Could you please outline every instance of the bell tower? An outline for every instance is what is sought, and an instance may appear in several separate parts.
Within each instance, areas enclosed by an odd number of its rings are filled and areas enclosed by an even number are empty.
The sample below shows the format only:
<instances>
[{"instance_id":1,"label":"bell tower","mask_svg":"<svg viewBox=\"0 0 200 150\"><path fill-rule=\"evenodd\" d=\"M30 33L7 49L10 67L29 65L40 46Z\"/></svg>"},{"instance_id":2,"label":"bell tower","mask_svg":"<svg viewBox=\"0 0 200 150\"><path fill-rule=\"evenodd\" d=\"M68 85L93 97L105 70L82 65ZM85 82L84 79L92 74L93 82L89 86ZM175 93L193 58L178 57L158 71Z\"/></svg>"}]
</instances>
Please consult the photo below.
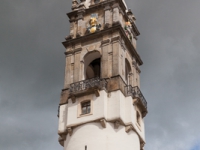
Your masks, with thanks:
<instances>
[{"instance_id":1,"label":"bell tower","mask_svg":"<svg viewBox=\"0 0 200 150\"><path fill-rule=\"evenodd\" d=\"M65 53L66 61L64 87L62 90L58 113L59 121L58 133L59 135L59 142L66 150L143 150L145 143L145 132L143 120L147 113L147 103L140 89L140 67L143 63L136 49L136 44L137 36L140 34L135 23L136 20L131 10L127 8L126 4L124 0L72 0L72 11L67 14L70 24L70 32L63 43L66 50Z\"/></svg>"}]
</instances>

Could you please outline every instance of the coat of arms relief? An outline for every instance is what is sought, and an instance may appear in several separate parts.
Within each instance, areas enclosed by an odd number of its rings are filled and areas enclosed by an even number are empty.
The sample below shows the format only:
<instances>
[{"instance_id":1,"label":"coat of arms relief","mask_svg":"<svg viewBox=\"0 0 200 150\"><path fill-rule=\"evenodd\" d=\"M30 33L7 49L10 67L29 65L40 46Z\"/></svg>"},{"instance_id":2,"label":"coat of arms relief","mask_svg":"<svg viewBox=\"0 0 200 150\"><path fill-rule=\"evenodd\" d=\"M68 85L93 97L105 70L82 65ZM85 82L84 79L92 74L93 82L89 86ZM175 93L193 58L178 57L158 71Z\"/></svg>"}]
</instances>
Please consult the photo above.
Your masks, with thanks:
<instances>
[{"instance_id":1,"label":"coat of arms relief","mask_svg":"<svg viewBox=\"0 0 200 150\"><path fill-rule=\"evenodd\" d=\"M89 21L87 29L87 33L95 33L95 32L100 30L101 26L102 25L98 23L98 14L91 14L91 17Z\"/></svg>"}]
</instances>

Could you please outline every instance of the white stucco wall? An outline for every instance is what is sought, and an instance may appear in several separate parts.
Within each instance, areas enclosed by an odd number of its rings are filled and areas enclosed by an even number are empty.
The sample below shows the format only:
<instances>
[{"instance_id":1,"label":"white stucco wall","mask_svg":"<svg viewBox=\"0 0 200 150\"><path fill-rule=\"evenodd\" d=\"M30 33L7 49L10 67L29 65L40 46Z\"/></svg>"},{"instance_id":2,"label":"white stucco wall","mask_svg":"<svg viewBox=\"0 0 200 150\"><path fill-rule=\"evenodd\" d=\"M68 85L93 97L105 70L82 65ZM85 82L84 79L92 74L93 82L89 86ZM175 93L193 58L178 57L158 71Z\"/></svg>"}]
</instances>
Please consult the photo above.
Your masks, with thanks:
<instances>
[{"instance_id":1,"label":"white stucco wall","mask_svg":"<svg viewBox=\"0 0 200 150\"><path fill-rule=\"evenodd\" d=\"M118 129L114 129L113 125L112 123L108 123L106 124L107 128L102 128L100 124L101 123L89 123L78 127L73 130L73 132L72 136L68 135L66 140L64 144L64 150L85 150L85 146L87 145L87 150L140 150L140 143L138 135L133 131L131 131L128 133L125 132L125 130L124 126L120 126Z\"/></svg>"},{"instance_id":2,"label":"white stucco wall","mask_svg":"<svg viewBox=\"0 0 200 150\"><path fill-rule=\"evenodd\" d=\"M60 132L64 132L66 127L66 122L67 120L66 119L68 114L67 111L67 104L63 105L60 106L59 117L59 122L58 131Z\"/></svg>"},{"instance_id":3,"label":"white stucco wall","mask_svg":"<svg viewBox=\"0 0 200 150\"><path fill-rule=\"evenodd\" d=\"M92 94L84 96L77 98L75 103L72 103L71 99L70 101L69 99L68 106L68 115L66 119L67 119L67 126L71 126L80 124L91 121L103 118L107 118L107 93L104 91L100 91L100 96L98 97L95 96L95 94ZM92 100L91 107L92 114L87 116L79 117L78 116L78 104L83 100Z\"/></svg>"},{"instance_id":4,"label":"white stucco wall","mask_svg":"<svg viewBox=\"0 0 200 150\"><path fill-rule=\"evenodd\" d=\"M80 139L83 136L81 132L86 132L88 129L88 132L96 132L95 134L95 138L96 138L100 135L97 134L104 134L100 136L104 137L110 136L108 137L112 137L110 133L113 133L113 137L116 133L121 133L119 132L123 131L123 134L127 134L124 128L128 125L132 125L137 132L137 133L143 140L145 139L144 134L144 125L143 120L141 117L140 126L138 126L137 121L137 107L133 105L133 101L132 97L125 97L122 93L121 91L117 91L111 92L108 97L108 93L104 91L100 91L100 96L96 98L95 94L91 94L86 96L84 96L77 98L75 103L73 103L69 98L68 104L60 106L59 128L59 132L63 132L67 127L72 127L73 131L72 138L77 131L77 135L79 133ZM111 131L106 127L105 129L98 125L100 125L100 124L98 120L104 118L109 122L109 121L122 120L122 121L124 125L119 127L124 129L120 130L115 133L113 130L116 131L113 126ZM78 106L82 100L91 100L91 114L84 116L79 117L78 112L79 107ZM92 129L89 131L90 126L91 127L96 129ZM107 136L105 132L109 131L108 135ZM98 126L93 121L97 121ZM112 125L108 123L108 126L112 127ZM83 126L85 130L81 130ZM132 131L131 130L128 134L132 133ZM72 144L75 141L71 140ZM92 124L88 122L93 122ZM69 135L67 136L71 139ZM69 141L65 142L69 143ZM71 150L71 148L68 149ZM80 128L80 133L79 131Z\"/></svg>"}]
</instances>

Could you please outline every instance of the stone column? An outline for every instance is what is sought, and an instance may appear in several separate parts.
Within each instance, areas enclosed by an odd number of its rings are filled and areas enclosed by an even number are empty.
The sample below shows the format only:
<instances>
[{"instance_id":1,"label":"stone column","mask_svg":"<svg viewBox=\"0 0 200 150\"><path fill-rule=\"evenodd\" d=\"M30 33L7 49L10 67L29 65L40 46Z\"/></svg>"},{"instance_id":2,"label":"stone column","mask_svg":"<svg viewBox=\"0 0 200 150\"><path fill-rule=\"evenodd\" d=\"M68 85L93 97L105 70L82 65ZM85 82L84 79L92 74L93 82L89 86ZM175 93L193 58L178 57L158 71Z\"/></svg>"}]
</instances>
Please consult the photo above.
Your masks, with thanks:
<instances>
[{"instance_id":1,"label":"stone column","mask_svg":"<svg viewBox=\"0 0 200 150\"><path fill-rule=\"evenodd\" d=\"M119 39L120 40L119 38L121 37L114 37L111 42L112 42L113 56L113 61L112 72L112 76L116 76L120 74L119 66L120 64L120 56L121 58L120 53L120 46L121 48L119 41L120 43Z\"/></svg>"},{"instance_id":2,"label":"stone column","mask_svg":"<svg viewBox=\"0 0 200 150\"><path fill-rule=\"evenodd\" d=\"M135 86L137 86L136 80L137 74L136 76L137 73L136 71L137 65L134 57L133 59L132 65L133 71L132 80L132 84L133 88Z\"/></svg>"},{"instance_id":3,"label":"stone column","mask_svg":"<svg viewBox=\"0 0 200 150\"><path fill-rule=\"evenodd\" d=\"M81 55L80 51L78 52L76 52L75 55L74 70L74 82L78 82L79 81L79 77L80 73L79 75L80 71L80 53Z\"/></svg>"},{"instance_id":4,"label":"stone column","mask_svg":"<svg viewBox=\"0 0 200 150\"><path fill-rule=\"evenodd\" d=\"M112 70L113 58L112 60L113 56L113 52L111 48L111 46L110 46L108 54L108 77L111 77L112 75Z\"/></svg>"},{"instance_id":5,"label":"stone column","mask_svg":"<svg viewBox=\"0 0 200 150\"><path fill-rule=\"evenodd\" d=\"M78 27L76 36L79 37L83 35L84 22L83 18L84 19L83 15L85 11L86 10L82 9L78 11L78 19L77 17Z\"/></svg>"},{"instance_id":6,"label":"stone column","mask_svg":"<svg viewBox=\"0 0 200 150\"><path fill-rule=\"evenodd\" d=\"M117 3L116 2L113 6L113 24L117 24L121 23L119 22L120 18L119 13L119 4Z\"/></svg>"},{"instance_id":7,"label":"stone column","mask_svg":"<svg viewBox=\"0 0 200 150\"><path fill-rule=\"evenodd\" d=\"M105 17L104 28L107 28L111 26L112 22L111 17L112 19L111 9L110 5L107 4L104 9L105 13Z\"/></svg>"},{"instance_id":8,"label":"stone column","mask_svg":"<svg viewBox=\"0 0 200 150\"><path fill-rule=\"evenodd\" d=\"M109 39L102 41L101 45L102 43L102 51L101 66L101 78L107 78L108 76L108 52L110 48L110 40Z\"/></svg>"},{"instance_id":9,"label":"stone column","mask_svg":"<svg viewBox=\"0 0 200 150\"><path fill-rule=\"evenodd\" d=\"M72 39L75 38L76 29L76 25L75 18L73 16L70 20L70 36Z\"/></svg>"},{"instance_id":10,"label":"stone column","mask_svg":"<svg viewBox=\"0 0 200 150\"><path fill-rule=\"evenodd\" d=\"M69 86L72 82L68 79L71 79L71 70L72 72L71 67L71 55L67 55L66 58L66 62L65 75L65 79L64 88L69 88Z\"/></svg>"}]
</instances>

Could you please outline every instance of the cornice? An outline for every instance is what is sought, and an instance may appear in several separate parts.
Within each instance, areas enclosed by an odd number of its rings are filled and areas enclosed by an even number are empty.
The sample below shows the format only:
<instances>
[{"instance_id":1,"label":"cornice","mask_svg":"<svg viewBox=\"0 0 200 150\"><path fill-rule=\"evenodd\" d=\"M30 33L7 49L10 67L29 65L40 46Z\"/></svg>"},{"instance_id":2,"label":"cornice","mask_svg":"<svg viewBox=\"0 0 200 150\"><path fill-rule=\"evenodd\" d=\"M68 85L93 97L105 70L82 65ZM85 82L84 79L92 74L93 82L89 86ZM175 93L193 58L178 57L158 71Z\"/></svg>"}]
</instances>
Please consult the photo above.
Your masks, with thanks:
<instances>
[{"instance_id":1,"label":"cornice","mask_svg":"<svg viewBox=\"0 0 200 150\"><path fill-rule=\"evenodd\" d=\"M112 120L108 120L105 118L99 118L97 119L88 121L81 123L71 125L67 125L64 131L62 132L58 131L58 135L60 136L59 141L60 143L64 141L65 139L66 141L66 137L68 133L71 136L73 134L73 130L78 127L85 124L90 123L95 123L99 122L103 128L106 128L106 123L114 123L114 128L116 129L120 126L124 126L125 130L125 132L129 133L132 130L137 134L140 140L141 146L144 147L145 143L145 139L143 138L141 134L137 128L139 128L136 125L131 123L127 124L124 123L121 118L117 118Z\"/></svg>"},{"instance_id":2,"label":"cornice","mask_svg":"<svg viewBox=\"0 0 200 150\"><path fill-rule=\"evenodd\" d=\"M63 44L66 49L69 45L74 44L78 42L82 42L85 39L94 39L95 37L99 37L108 32L109 32L113 31L111 32L118 30L116 31L120 31L122 38L126 39L124 41L124 42L126 45L128 49L133 56L135 56L136 59L139 65L142 65L143 63L143 62L139 55L134 47L131 42L126 35L125 31L124 30L120 24L118 24L109 28L104 29L94 33L85 35L74 39L69 39L61 43ZM68 52L66 52L64 53L67 54ZM70 53L71 53L73 52L69 52Z\"/></svg>"},{"instance_id":3,"label":"cornice","mask_svg":"<svg viewBox=\"0 0 200 150\"><path fill-rule=\"evenodd\" d=\"M86 13L90 11L92 9L99 9L99 7L104 7L104 8L109 5L110 7L109 9L113 7L113 3L114 5L114 9L116 5L118 7L124 12L124 16L126 20L128 20L128 16L126 12L126 7L122 1L123 0L105 0L107 1L103 1L98 4L96 4L89 6L90 7L86 9L86 8L84 9ZM66 14L69 18L70 19L72 18L70 17L76 16L77 18L77 15L80 9L75 9L77 10L74 10ZM83 9L82 7L81 9Z\"/></svg>"}]
</instances>

